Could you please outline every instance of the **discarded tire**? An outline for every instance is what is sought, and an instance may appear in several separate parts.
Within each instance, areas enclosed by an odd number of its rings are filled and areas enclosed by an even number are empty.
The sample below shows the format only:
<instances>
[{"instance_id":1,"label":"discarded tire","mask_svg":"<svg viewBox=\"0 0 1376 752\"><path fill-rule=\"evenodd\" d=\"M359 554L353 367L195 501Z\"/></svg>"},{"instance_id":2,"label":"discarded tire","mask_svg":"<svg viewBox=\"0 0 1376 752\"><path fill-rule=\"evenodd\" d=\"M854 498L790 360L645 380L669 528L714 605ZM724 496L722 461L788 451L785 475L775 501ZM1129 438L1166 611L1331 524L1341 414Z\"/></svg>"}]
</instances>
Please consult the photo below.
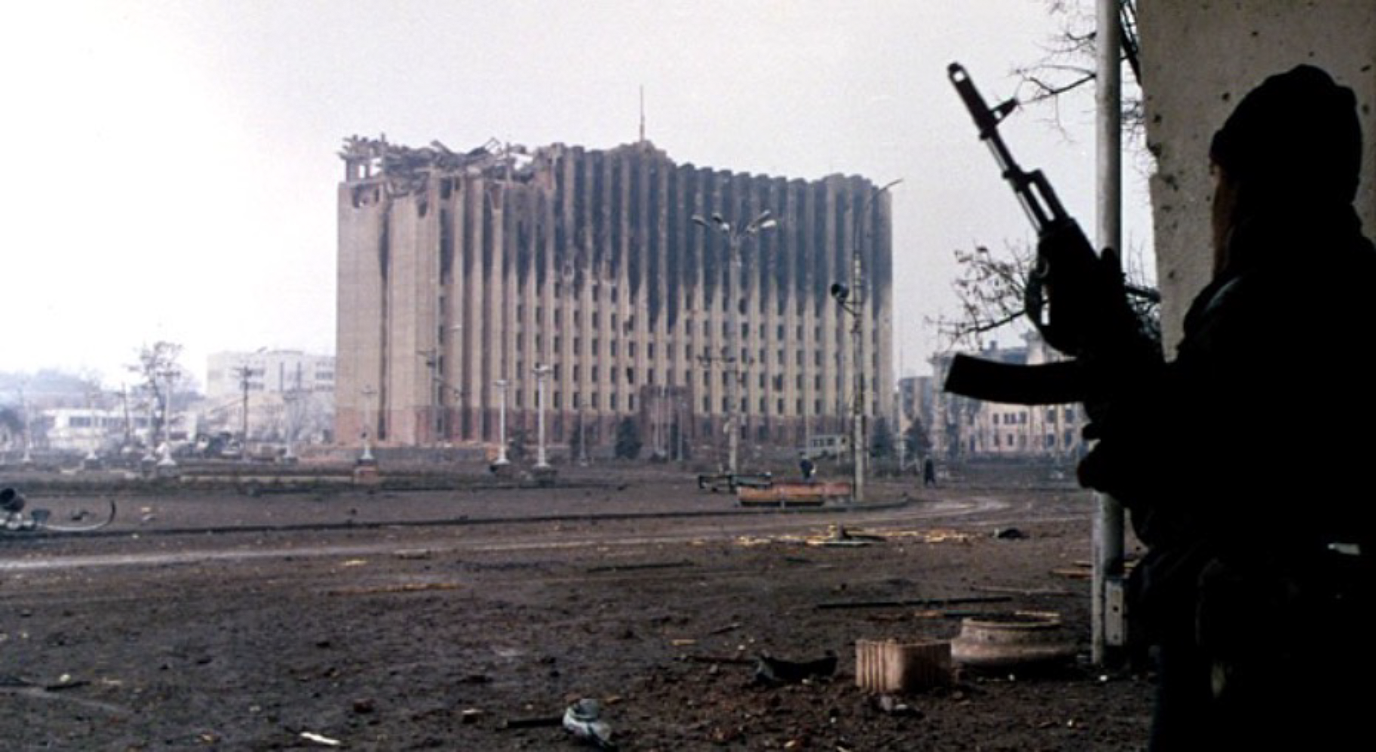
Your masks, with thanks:
<instances>
[{"instance_id":1,"label":"discarded tire","mask_svg":"<svg viewBox=\"0 0 1376 752\"><path fill-rule=\"evenodd\" d=\"M1065 634L1058 613L1019 611L1006 614L964 619L959 636L951 642L952 659L957 663L971 668L984 669L1002 669L1044 667L1069 660L1075 656L1076 646Z\"/></svg>"}]
</instances>

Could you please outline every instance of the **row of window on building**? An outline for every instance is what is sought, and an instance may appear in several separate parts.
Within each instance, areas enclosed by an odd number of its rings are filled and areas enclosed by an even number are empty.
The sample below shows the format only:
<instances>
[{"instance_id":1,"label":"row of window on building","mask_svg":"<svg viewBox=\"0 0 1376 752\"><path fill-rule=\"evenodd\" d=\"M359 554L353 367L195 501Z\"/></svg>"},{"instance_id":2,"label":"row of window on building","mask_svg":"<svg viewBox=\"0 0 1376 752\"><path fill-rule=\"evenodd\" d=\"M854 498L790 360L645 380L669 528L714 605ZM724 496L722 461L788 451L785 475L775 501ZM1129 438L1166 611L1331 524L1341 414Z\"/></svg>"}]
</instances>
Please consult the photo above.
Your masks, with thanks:
<instances>
[{"instance_id":1,"label":"row of window on building","mask_svg":"<svg viewBox=\"0 0 1376 752\"><path fill-rule=\"evenodd\" d=\"M692 338L699 334L704 338L711 339L714 327L707 321L698 322L691 318L680 318L684 336ZM628 333L635 331L635 314L630 314L621 319L622 326L618 327L618 314L612 311L608 315L609 330L613 333L623 332ZM835 342L844 343L851 335L849 327L837 326L832 328ZM775 341L786 342L786 325L776 323L772 329ZM602 311L590 311L589 323L593 329L602 328ZM746 340L751 337L752 327L749 322L739 322L739 337ZM525 319L525 305L517 305L517 331L522 330ZM582 310L574 309L571 316L573 327L583 327ZM553 326L563 327L563 310L556 307L553 311ZM813 342L823 342L823 327L816 323L813 327ZM720 321L719 328L721 338L730 336L730 321ZM762 338L767 339L772 327L761 325L753 330ZM803 341L805 328L804 324L795 324L795 341ZM544 319L544 306L537 306L535 310L537 322ZM871 330L871 344L878 344L878 330ZM440 299L443 308L444 302L443 295ZM727 310L723 301L722 311Z\"/></svg>"},{"instance_id":2,"label":"row of window on building","mask_svg":"<svg viewBox=\"0 0 1376 752\"><path fill-rule=\"evenodd\" d=\"M991 446L995 449L1010 449L1025 450L1029 448L1029 436L1025 433L1013 433L1001 434L993 431L991 438ZM1061 448L1068 449L1075 445L1075 431L1071 429L1066 429L1061 436L1062 440ZM1057 449L1057 433L1049 433L1044 434L1044 449ZM969 448L972 453L980 450L979 441L976 437L970 437L969 442Z\"/></svg>"},{"instance_id":3,"label":"row of window on building","mask_svg":"<svg viewBox=\"0 0 1376 752\"><path fill-rule=\"evenodd\" d=\"M573 392L568 409L581 409L602 410L602 402L600 393L592 393L589 400L585 402L582 392ZM786 414L786 400L782 398L774 398L772 412L769 398L761 397L757 401L759 415L773 414L781 416ZM622 402L618 393L607 394L607 410L620 411ZM527 396L525 390L516 390L514 396L514 404L517 409L525 409L527 405ZM551 397L551 408L558 410L564 409L565 405L562 393L556 391ZM637 409L637 394L626 394L625 409L633 412ZM824 415L824 400L817 399L812 401L812 415ZM804 416L806 400L799 398L794 400L794 414ZM701 396L702 412L712 413L713 399L708 396ZM719 398L720 409L722 413L730 412L730 399L724 396ZM739 398L739 413L749 413L749 398ZM876 400L870 407L876 415L881 407ZM844 412L843 406L838 406L834 412ZM534 400L528 407L535 408Z\"/></svg>"},{"instance_id":4,"label":"row of window on building","mask_svg":"<svg viewBox=\"0 0 1376 752\"><path fill-rule=\"evenodd\" d=\"M995 425L1025 425L1028 421L1028 411L1023 411L1000 413L991 413L991 422ZM1058 414L1063 414L1063 422L1068 424L1075 422L1075 411L1073 407L1064 407L1059 410L1053 407L1046 410L1045 422L1052 423L1057 421ZM975 417L973 413L969 418L970 423L974 423Z\"/></svg>"}]
</instances>

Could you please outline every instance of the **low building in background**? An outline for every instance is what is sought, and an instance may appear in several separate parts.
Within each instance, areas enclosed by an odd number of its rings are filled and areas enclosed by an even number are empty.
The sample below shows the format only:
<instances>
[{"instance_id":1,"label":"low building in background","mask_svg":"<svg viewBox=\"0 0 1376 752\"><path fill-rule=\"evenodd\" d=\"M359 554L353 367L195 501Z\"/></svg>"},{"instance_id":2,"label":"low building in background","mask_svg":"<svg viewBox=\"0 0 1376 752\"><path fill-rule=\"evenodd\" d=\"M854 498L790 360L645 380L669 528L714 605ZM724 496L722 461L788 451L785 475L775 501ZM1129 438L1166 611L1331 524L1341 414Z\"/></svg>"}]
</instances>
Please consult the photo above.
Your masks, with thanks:
<instances>
[{"instance_id":1,"label":"low building in background","mask_svg":"<svg viewBox=\"0 0 1376 752\"><path fill-rule=\"evenodd\" d=\"M249 444L325 443L333 440L335 372L335 356L314 354L296 350L264 350L250 352L214 352L207 358L206 395L202 409L204 417L202 432L209 436L229 436L237 443L243 441L246 432Z\"/></svg>"}]
</instances>

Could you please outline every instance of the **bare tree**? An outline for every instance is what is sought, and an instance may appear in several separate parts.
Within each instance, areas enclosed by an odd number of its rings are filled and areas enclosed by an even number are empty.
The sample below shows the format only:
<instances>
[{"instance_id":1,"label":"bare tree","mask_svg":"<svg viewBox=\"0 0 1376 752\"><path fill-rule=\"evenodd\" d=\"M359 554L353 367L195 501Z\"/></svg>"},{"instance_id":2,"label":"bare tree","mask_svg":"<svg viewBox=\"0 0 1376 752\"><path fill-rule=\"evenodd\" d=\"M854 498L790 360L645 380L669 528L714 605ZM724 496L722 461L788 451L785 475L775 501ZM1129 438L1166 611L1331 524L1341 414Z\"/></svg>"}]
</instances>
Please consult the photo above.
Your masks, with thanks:
<instances>
[{"instance_id":1,"label":"bare tree","mask_svg":"<svg viewBox=\"0 0 1376 752\"><path fill-rule=\"evenodd\" d=\"M1046 43L1044 56L1030 65L1017 68L1015 72L1032 93L1018 98L1024 105L1043 104L1058 105L1061 96L1092 83L1096 76L1096 26L1093 4L1082 0L1047 0L1048 12L1060 20L1060 30ZM1137 86L1124 93L1122 125L1135 136L1141 134L1143 122L1143 102L1140 92L1141 74L1135 0L1119 0L1119 26L1123 62L1129 69Z\"/></svg>"},{"instance_id":2,"label":"bare tree","mask_svg":"<svg viewBox=\"0 0 1376 752\"><path fill-rule=\"evenodd\" d=\"M1035 249L1028 246L1007 245L1003 253L997 254L984 246L977 246L974 251L954 251L960 273L952 284L960 305L960 313L952 318L940 317L935 322L938 332L948 348L978 348L983 337L991 332L1008 328L1024 332L1031 325L1026 317L1025 300L1028 282L1035 263ZM1140 253L1129 253L1124 256L1124 277L1128 287L1142 292L1129 295L1128 300L1135 312L1142 332L1156 341L1160 341L1159 297L1153 296Z\"/></svg>"},{"instance_id":3,"label":"bare tree","mask_svg":"<svg viewBox=\"0 0 1376 752\"><path fill-rule=\"evenodd\" d=\"M137 362L126 365L127 369L139 379L138 388L148 400L153 409L150 425L150 443L156 442L158 436L164 432L164 428L171 416L171 399L177 381L183 377L183 370L178 361L182 351L182 344L163 341L158 341L150 345L141 346L137 354Z\"/></svg>"},{"instance_id":4,"label":"bare tree","mask_svg":"<svg viewBox=\"0 0 1376 752\"><path fill-rule=\"evenodd\" d=\"M1032 254L1009 246L1003 254L996 254L981 244L972 251L954 251L959 271L953 285L959 304L959 314L954 318L941 317L936 322L939 334L950 347L979 347L981 336L1006 327L1026 328L1024 296L1032 266Z\"/></svg>"},{"instance_id":5,"label":"bare tree","mask_svg":"<svg viewBox=\"0 0 1376 752\"><path fill-rule=\"evenodd\" d=\"M952 318L942 317L935 322L939 333L948 347L978 347L983 335L1008 327L1027 329L1024 300L1030 273L1035 265L1035 248L1009 245L999 254L980 244L973 251L955 250L959 273L953 284L959 303L959 314ZM1061 97L1096 80L1096 39L1094 6L1085 0L1046 0L1047 11L1061 20L1060 30L1049 40L1042 59L1014 71L1032 92L1016 98L1025 106L1043 104L1059 107ZM1135 0L1118 0L1123 63L1128 66L1140 88L1140 69ZM1138 86L1123 98L1123 124L1138 144L1143 134L1142 100ZM1127 285L1145 291L1152 289L1141 252L1130 251L1122 254ZM1150 297L1129 297L1145 332L1159 341L1159 305Z\"/></svg>"}]
</instances>

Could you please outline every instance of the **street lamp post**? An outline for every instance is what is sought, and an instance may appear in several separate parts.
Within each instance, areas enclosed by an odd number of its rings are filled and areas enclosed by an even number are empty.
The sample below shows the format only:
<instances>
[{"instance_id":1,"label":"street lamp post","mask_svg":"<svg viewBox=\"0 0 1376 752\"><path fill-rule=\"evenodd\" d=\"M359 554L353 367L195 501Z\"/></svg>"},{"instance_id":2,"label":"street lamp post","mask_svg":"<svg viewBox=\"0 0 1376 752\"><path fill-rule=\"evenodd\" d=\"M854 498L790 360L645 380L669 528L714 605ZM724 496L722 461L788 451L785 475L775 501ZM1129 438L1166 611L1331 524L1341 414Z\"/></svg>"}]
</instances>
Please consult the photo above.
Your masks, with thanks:
<instances>
[{"instance_id":1,"label":"street lamp post","mask_svg":"<svg viewBox=\"0 0 1376 752\"><path fill-rule=\"evenodd\" d=\"M141 459L142 465L149 467L153 466L157 459L154 455L154 451L157 439L155 428L158 408L155 394L148 404L147 428L145 452Z\"/></svg>"},{"instance_id":2,"label":"street lamp post","mask_svg":"<svg viewBox=\"0 0 1376 752\"><path fill-rule=\"evenodd\" d=\"M510 463L507 454L506 423L506 397L508 382L504 379L494 380L494 386L498 389L499 403L499 454L494 463L495 466L504 466Z\"/></svg>"},{"instance_id":3,"label":"street lamp post","mask_svg":"<svg viewBox=\"0 0 1376 752\"><path fill-rule=\"evenodd\" d=\"M248 441L249 406L250 380L253 370L246 361L238 370L242 394L241 417L240 460L245 463L249 462Z\"/></svg>"},{"instance_id":4,"label":"street lamp post","mask_svg":"<svg viewBox=\"0 0 1376 752\"><path fill-rule=\"evenodd\" d=\"M364 400L363 405L363 425L361 433L362 443L362 450L359 460L360 464L372 464L375 460L371 452L370 439L370 411L372 399L378 392L371 385L367 385L361 391Z\"/></svg>"},{"instance_id":5,"label":"street lamp post","mask_svg":"<svg viewBox=\"0 0 1376 752\"><path fill-rule=\"evenodd\" d=\"M99 462L97 448L103 434L103 428L101 418L96 415L95 402L93 391L87 390L87 408L92 436L87 453L83 460L84 465L89 468L94 468Z\"/></svg>"},{"instance_id":6,"label":"street lamp post","mask_svg":"<svg viewBox=\"0 0 1376 752\"><path fill-rule=\"evenodd\" d=\"M31 466L34 462L32 457L31 448L31 431L30 408L22 385L19 394L24 417L24 446L21 464L26 467Z\"/></svg>"},{"instance_id":7,"label":"street lamp post","mask_svg":"<svg viewBox=\"0 0 1376 752\"><path fill-rule=\"evenodd\" d=\"M441 329L441 339L437 347L417 350L417 355L421 357L430 374L431 390L428 399L430 406L429 411L428 430L432 435L432 444L439 445L447 441L451 432L445 400L445 393L451 393L457 404L460 400L463 393L460 388L452 386L447 379L444 367L444 355L447 345L445 335L453 334L457 335L463 328L461 324L456 324Z\"/></svg>"},{"instance_id":8,"label":"street lamp post","mask_svg":"<svg viewBox=\"0 0 1376 752\"><path fill-rule=\"evenodd\" d=\"M770 211L766 210L747 223L733 225L725 220L720 213L714 213L709 221L698 215L691 217L695 224L721 232L727 241L729 262L726 296L728 304L727 336L724 351L724 368L729 375L727 379L727 398L726 425L728 437L728 474L734 478L738 471L738 448L739 430L736 419L739 408L738 388L744 376L736 342L739 331L739 303L735 289L742 262L740 250L743 239L757 235L760 231L776 227L778 223L772 216Z\"/></svg>"},{"instance_id":9,"label":"street lamp post","mask_svg":"<svg viewBox=\"0 0 1376 752\"><path fill-rule=\"evenodd\" d=\"M581 397L577 399L579 451L579 465L583 467L588 466L589 462L586 446L585 419L584 410L585 406Z\"/></svg>"},{"instance_id":10,"label":"street lamp post","mask_svg":"<svg viewBox=\"0 0 1376 752\"><path fill-rule=\"evenodd\" d=\"M861 503L864 499L864 491L866 458L864 425L865 409L864 300L864 283L861 247L861 227L863 218L871 204L877 197L903 181L899 178L871 192L862 205L860 212L853 219L852 264L849 287L840 283L831 284L830 292L841 308L852 316L851 332L854 363L853 368L852 432L851 446L853 471L852 501Z\"/></svg>"},{"instance_id":11,"label":"street lamp post","mask_svg":"<svg viewBox=\"0 0 1376 752\"><path fill-rule=\"evenodd\" d=\"M546 380L552 369L550 365L538 364L532 369L537 381L537 434L538 438L536 470L544 470L550 467L547 461L545 423Z\"/></svg>"},{"instance_id":12,"label":"street lamp post","mask_svg":"<svg viewBox=\"0 0 1376 752\"><path fill-rule=\"evenodd\" d=\"M294 451L295 435L298 429L299 409L299 403L302 398L299 373L298 376L296 389L284 392L283 399L285 414L285 451L281 461L287 464L294 464L297 458Z\"/></svg>"},{"instance_id":13,"label":"street lamp post","mask_svg":"<svg viewBox=\"0 0 1376 752\"><path fill-rule=\"evenodd\" d=\"M157 465L162 468L171 468L177 465L172 455L172 437L171 433L172 413L172 398L176 371L170 367L165 373L167 384L164 402L163 418L164 440L162 456Z\"/></svg>"}]
</instances>

